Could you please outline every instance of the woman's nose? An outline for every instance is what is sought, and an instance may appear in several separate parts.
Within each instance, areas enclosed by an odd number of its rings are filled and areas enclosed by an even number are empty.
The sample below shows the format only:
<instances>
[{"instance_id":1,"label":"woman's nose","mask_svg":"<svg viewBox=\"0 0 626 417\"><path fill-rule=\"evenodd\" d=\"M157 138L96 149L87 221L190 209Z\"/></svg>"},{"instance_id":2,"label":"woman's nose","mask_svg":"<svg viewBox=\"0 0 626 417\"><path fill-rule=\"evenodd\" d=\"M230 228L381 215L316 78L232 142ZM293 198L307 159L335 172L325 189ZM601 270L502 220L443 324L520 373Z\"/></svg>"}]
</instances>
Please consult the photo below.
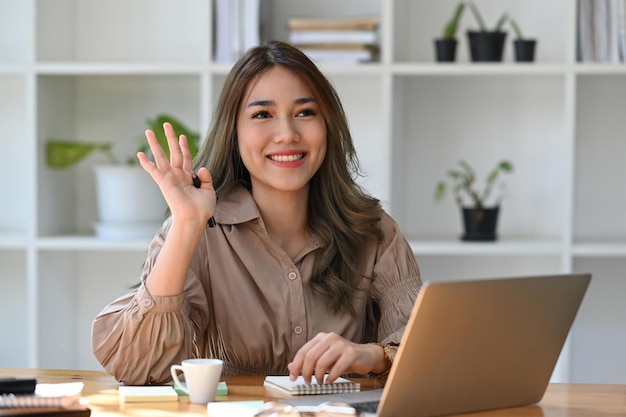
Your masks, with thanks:
<instances>
[{"instance_id":1,"label":"woman's nose","mask_svg":"<svg viewBox=\"0 0 626 417\"><path fill-rule=\"evenodd\" d=\"M278 142L290 143L297 142L301 139L297 128L295 120L289 117L280 118L277 124L277 130L275 136L275 141Z\"/></svg>"}]
</instances>

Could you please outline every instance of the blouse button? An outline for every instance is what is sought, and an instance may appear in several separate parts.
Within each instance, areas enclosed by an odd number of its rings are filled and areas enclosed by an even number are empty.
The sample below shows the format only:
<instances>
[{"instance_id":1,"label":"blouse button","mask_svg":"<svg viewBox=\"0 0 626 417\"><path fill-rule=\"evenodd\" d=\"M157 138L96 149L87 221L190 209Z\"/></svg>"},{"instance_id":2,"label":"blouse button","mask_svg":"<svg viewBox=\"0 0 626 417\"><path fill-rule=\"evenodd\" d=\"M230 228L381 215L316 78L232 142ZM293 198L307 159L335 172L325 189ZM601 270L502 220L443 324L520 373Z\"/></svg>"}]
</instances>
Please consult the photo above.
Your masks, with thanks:
<instances>
[{"instance_id":1,"label":"blouse button","mask_svg":"<svg viewBox=\"0 0 626 417\"><path fill-rule=\"evenodd\" d=\"M149 299L145 299L141 301L142 305L145 307L150 307L152 305L152 301Z\"/></svg>"},{"instance_id":2,"label":"blouse button","mask_svg":"<svg viewBox=\"0 0 626 417\"><path fill-rule=\"evenodd\" d=\"M294 280L298 277L297 276L296 272L292 271L290 273L289 271L288 277L290 280Z\"/></svg>"},{"instance_id":3,"label":"blouse button","mask_svg":"<svg viewBox=\"0 0 626 417\"><path fill-rule=\"evenodd\" d=\"M294 333L298 335L301 335L303 333L303 329L300 325L294 327Z\"/></svg>"}]
</instances>

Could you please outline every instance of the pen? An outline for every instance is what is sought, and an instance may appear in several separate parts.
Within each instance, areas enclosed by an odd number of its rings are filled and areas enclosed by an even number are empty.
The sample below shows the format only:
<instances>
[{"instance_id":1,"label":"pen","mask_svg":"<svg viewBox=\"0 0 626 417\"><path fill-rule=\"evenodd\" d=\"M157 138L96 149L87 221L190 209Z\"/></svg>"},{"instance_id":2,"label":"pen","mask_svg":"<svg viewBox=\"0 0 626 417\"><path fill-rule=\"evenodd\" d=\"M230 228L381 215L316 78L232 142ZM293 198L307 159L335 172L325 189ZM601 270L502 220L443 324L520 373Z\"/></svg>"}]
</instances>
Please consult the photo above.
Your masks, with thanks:
<instances>
[{"instance_id":1,"label":"pen","mask_svg":"<svg viewBox=\"0 0 626 417\"><path fill-rule=\"evenodd\" d=\"M201 183L197 175L196 175L195 171L192 171L192 180L193 184L196 188L200 188L201 184ZM211 227L212 228L216 226L216 222L213 216L208 220L207 225L207 227Z\"/></svg>"}]
</instances>

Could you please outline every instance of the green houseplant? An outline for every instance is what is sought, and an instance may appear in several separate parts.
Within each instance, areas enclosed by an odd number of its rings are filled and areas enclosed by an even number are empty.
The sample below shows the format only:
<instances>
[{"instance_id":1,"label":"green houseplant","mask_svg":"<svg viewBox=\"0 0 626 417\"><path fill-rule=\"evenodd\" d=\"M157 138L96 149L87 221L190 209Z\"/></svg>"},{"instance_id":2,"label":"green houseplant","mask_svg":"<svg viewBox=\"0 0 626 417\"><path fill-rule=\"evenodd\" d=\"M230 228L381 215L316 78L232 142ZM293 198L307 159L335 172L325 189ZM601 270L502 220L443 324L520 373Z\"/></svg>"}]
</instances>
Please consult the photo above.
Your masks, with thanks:
<instances>
[{"instance_id":1,"label":"green houseplant","mask_svg":"<svg viewBox=\"0 0 626 417\"><path fill-rule=\"evenodd\" d=\"M438 182L435 189L434 198L436 202L441 202L450 191L462 211L465 232L461 239L469 241L491 241L496 240L497 221L502 195L501 191L494 199L492 192L503 174L513 172L513 164L506 160L500 161L488 174L482 187L477 182L477 176L472 166L464 160L460 160L457 168L448 170L446 174L447 178Z\"/></svg>"},{"instance_id":2,"label":"green houseplant","mask_svg":"<svg viewBox=\"0 0 626 417\"><path fill-rule=\"evenodd\" d=\"M124 160L118 159L112 151L112 143L98 143L52 138L46 144L46 161L48 166L55 169L69 169L87 157L99 152L106 156L108 163L94 165L94 170L98 212L98 220L94 226L97 237L122 239L151 237L162 222L166 207L165 202L157 185L138 163L135 153ZM165 152L169 158L169 149L162 125L167 121L172 124L176 132L187 136L192 156L198 153L200 135L191 130L173 116L166 114L161 114L147 121L147 128L152 129ZM148 146L145 137L141 136L138 140L136 151L148 152Z\"/></svg>"},{"instance_id":3,"label":"green houseplant","mask_svg":"<svg viewBox=\"0 0 626 417\"><path fill-rule=\"evenodd\" d=\"M536 39L525 38L518 23L514 19L510 19L509 22L514 32L515 36L515 40L513 41L515 56L515 60L518 62L533 62L535 53L536 45Z\"/></svg>"},{"instance_id":4,"label":"green houseplant","mask_svg":"<svg viewBox=\"0 0 626 417\"><path fill-rule=\"evenodd\" d=\"M440 38L435 39L435 45L436 57L438 62L451 62L455 61L456 57L457 42L456 35L461 17L465 8L465 3L462 2L458 3L450 20L445 25Z\"/></svg>"},{"instance_id":5,"label":"green houseplant","mask_svg":"<svg viewBox=\"0 0 626 417\"><path fill-rule=\"evenodd\" d=\"M82 141L52 138L47 141L46 146L46 162L51 168L60 169L68 168L76 164L88 156L96 152L100 152L104 154L109 162L113 164L119 164L122 162L116 157L112 151L113 145L110 143L97 143ZM186 135L189 142L190 150L193 156L197 155L199 144L200 135L188 128L174 116L167 114L159 114L154 118L146 120L147 128L154 131L159 143L169 158L169 149L167 145L167 139L162 127L165 122L171 123L177 133ZM148 146L145 137L141 136L138 140L137 152L148 152ZM134 153L124 161L126 164L133 165L139 163Z\"/></svg>"},{"instance_id":6,"label":"green houseplant","mask_svg":"<svg viewBox=\"0 0 626 417\"><path fill-rule=\"evenodd\" d=\"M474 3L471 0L468 5L477 22L479 29L478 31L468 29L467 33L470 49L470 55L473 62L497 62L502 61L503 52L506 36L506 32L503 31L503 28L508 19L508 15L506 12L501 15L493 29L489 30L486 25L481 13Z\"/></svg>"}]
</instances>

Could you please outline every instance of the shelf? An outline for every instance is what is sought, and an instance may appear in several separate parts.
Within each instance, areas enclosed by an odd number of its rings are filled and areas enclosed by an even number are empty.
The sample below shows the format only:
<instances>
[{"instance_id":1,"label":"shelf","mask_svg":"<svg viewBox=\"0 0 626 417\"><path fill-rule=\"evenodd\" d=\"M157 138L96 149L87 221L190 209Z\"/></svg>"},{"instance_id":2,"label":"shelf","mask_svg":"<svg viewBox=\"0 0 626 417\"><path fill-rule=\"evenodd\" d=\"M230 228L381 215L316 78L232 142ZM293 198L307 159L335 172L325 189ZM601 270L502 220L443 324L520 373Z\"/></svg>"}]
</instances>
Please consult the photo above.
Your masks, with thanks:
<instances>
[{"instance_id":1,"label":"shelf","mask_svg":"<svg viewBox=\"0 0 626 417\"><path fill-rule=\"evenodd\" d=\"M577 74L584 75L608 75L612 74L619 75L626 75L626 64L618 64L600 63L596 64L592 63L586 63L582 64L577 64L574 69Z\"/></svg>"},{"instance_id":2,"label":"shelf","mask_svg":"<svg viewBox=\"0 0 626 417\"><path fill-rule=\"evenodd\" d=\"M0 230L0 250L9 249L18 249L23 250L27 248L29 239L24 234L18 233L8 233Z\"/></svg>"},{"instance_id":3,"label":"shelf","mask_svg":"<svg viewBox=\"0 0 626 417\"><path fill-rule=\"evenodd\" d=\"M130 240L106 239L99 238L91 235L70 235L66 236L42 237L37 240L37 248L41 250L52 251L117 251L121 250L130 251L137 251L146 252L150 243L150 239L134 239Z\"/></svg>"},{"instance_id":4,"label":"shelf","mask_svg":"<svg viewBox=\"0 0 626 417\"><path fill-rule=\"evenodd\" d=\"M212 65L194 62L186 63L166 63L164 62L156 63L140 62L134 63L84 62L51 62L49 63L38 63L35 67L35 71L40 75L170 75L174 76L189 75L202 75L212 69Z\"/></svg>"},{"instance_id":5,"label":"shelf","mask_svg":"<svg viewBox=\"0 0 626 417\"><path fill-rule=\"evenodd\" d=\"M524 256L528 255L547 256L561 256L563 249L562 242L557 240L529 239L509 239L505 238L500 238L495 242L465 242L458 240L436 239L408 239L412 249L416 256L425 255L440 255L444 256L467 255L483 255L487 256L510 255L517 255Z\"/></svg>"},{"instance_id":6,"label":"shelf","mask_svg":"<svg viewBox=\"0 0 626 417\"><path fill-rule=\"evenodd\" d=\"M432 63L400 63L392 65L391 69L394 75L413 75L417 76L422 75L442 77L449 76L483 76L487 75L492 76L539 75L564 75L571 67L564 64L551 64L531 63L527 64L515 63Z\"/></svg>"},{"instance_id":7,"label":"shelf","mask_svg":"<svg viewBox=\"0 0 626 417\"><path fill-rule=\"evenodd\" d=\"M613 257L626 259L626 238L624 241L618 242L601 242L577 243L572 246L572 255L578 257Z\"/></svg>"}]
</instances>

